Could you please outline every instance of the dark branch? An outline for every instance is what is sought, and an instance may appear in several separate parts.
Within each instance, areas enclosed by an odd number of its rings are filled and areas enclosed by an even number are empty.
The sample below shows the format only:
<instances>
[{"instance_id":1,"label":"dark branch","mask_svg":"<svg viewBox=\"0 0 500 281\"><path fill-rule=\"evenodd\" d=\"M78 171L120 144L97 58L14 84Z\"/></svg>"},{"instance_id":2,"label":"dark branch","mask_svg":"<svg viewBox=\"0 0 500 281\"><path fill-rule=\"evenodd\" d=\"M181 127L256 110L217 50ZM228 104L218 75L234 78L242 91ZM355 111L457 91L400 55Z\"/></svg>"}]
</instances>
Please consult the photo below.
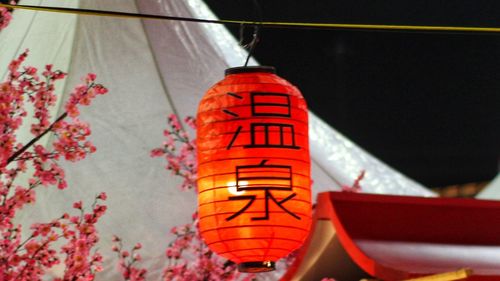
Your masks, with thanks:
<instances>
[{"instance_id":1,"label":"dark branch","mask_svg":"<svg viewBox=\"0 0 500 281\"><path fill-rule=\"evenodd\" d=\"M8 159L6 165L7 165L13 161L24 152L34 144L45 135L50 131L52 130L55 125L56 124L62 120L67 116L67 112L65 112L60 116L46 129L39 135L34 138L11 156Z\"/></svg>"}]
</instances>

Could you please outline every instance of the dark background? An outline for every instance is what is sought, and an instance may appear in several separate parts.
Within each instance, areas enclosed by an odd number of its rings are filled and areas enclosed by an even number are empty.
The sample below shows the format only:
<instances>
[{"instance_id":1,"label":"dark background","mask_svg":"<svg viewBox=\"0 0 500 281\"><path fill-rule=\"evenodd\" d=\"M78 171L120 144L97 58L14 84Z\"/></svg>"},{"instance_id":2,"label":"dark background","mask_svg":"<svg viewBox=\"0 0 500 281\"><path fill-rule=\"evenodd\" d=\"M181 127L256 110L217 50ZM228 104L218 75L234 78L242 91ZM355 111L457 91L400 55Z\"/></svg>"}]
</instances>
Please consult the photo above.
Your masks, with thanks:
<instances>
[{"instance_id":1,"label":"dark background","mask_svg":"<svg viewBox=\"0 0 500 281\"><path fill-rule=\"evenodd\" d=\"M436 33L327 30L263 29L254 55L260 64L277 66L278 74L300 88L311 110L332 126L374 155L408 176L427 186L432 187L491 180L498 172L500 144L500 34L472 33ZM411 25L479 26L500 27L500 1L423 1L388 1L358 0L328 1L260 0L263 21L321 22ZM223 19L259 20L259 12L251 0L205 0L217 16ZM239 26L228 26L237 38ZM252 28L247 28L247 42Z\"/></svg>"}]
</instances>

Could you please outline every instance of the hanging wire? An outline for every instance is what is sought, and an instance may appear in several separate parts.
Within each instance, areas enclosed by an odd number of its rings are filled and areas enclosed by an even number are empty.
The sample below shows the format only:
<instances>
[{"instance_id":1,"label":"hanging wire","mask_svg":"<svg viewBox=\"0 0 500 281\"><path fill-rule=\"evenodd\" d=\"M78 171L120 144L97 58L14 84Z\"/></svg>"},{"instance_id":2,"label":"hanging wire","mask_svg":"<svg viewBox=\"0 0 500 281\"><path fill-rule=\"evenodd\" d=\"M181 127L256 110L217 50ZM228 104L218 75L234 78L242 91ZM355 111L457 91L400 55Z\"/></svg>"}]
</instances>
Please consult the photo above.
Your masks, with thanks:
<instances>
[{"instance_id":1,"label":"hanging wire","mask_svg":"<svg viewBox=\"0 0 500 281\"><path fill-rule=\"evenodd\" d=\"M13 5L0 3L0 7L4 7L12 9L17 9L37 11L99 16L125 18L160 20L167 20L204 23L219 24L257 26L261 28L300 29L340 30L366 30L392 32L453 33L484 33L500 35L500 27L476 27L454 26L437 26L415 25L395 25L373 24L354 24L332 23L291 22L275 22L271 21L267 22L262 22L239 20L212 20L193 18L170 16L164 16L149 14L128 13L112 11L87 9L40 6L24 5Z\"/></svg>"},{"instance_id":2,"label":"hanging wire","mask_svg":"<svg viewBox=\"0 0 500 281\"><path fill-rule=\"evenodd\" d=\"M244 46L244 34L245 26L244 24L240 24L239 33L239 39L238 43L240 46Z\"/></svg>"}]
</instances>

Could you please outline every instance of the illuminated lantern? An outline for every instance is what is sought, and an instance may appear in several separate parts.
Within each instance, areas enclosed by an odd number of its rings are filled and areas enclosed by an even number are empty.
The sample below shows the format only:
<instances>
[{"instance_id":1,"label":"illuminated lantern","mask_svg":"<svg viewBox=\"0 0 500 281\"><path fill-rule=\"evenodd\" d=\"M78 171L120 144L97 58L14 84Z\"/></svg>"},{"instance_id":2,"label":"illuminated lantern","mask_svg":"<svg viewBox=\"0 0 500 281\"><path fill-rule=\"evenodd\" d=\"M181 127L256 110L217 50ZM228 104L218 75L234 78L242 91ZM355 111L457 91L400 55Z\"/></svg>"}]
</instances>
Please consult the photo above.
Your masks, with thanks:
<instances>
[{"instance_id":1,"label":"illuminated lantern","mask_svg":"<svg viewBox=\"0 0 500 281\"><path fill-rule=\"evenodd\" d=\"M209 89L200 103L197 118L198 177L198 199L200 232L209 248L220 255L238 264L239 270L245 272L261 272L273 270L275 262L300 247L307 236L311 225L311 217L310 162L308 140L308 113L306 103L298 89L285 80L276 75L273 67L240 67L227 69L225 78Z\"/></svg>"}]
</instances>

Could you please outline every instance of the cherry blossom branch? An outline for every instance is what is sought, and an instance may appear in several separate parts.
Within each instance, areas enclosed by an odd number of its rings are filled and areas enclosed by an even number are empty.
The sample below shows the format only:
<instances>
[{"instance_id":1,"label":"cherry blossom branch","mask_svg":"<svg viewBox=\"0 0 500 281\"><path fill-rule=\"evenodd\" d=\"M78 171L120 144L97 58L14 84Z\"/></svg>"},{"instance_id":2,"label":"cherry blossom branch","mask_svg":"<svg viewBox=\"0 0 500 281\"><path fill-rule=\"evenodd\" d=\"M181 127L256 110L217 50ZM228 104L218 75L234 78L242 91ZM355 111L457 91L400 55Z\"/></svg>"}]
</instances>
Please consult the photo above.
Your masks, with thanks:
<instances>
[{"instance_id":1,"label":"cherry blossom branch","mask_svg":"<svg viewBox=\"0 0 500 281\"><path fill-rule=\"evenodd\" d=\"M52 131L55 125L66 117L67 117L68 114L69 113L65 112L59 116L52 124L39 135L34 138L11 156L9 157L7 161L7 165L13 161L24 152L49 132Z\"/></svg>"},{"instance_id":2,"label":"cherry blossom branch","mask_svg":"<svg viewBox=\"0 0 500 281\"><path fill-rule=\"evenodd\" d=\"M174 240L169 243L165 252L167 261L163 271L163 280L168 281L195 280L253 280L254 274L243 274L238 272L236 264L220 257L213 252L206 246L201 237L199 230L199 222L196 210L192 215L192 222L179 226L171 228L171 233L175 236ZM186 117L183 121L188 126L183 126L176 115L173 114L168 117L168 128L163 132L165 139L162 146L151 151L151 157L164 157L167 163L167 169L172 171L174 175L181 176L184 180L181 186L181 190L196 190L196 176L197 172L196 151L196 144L195 139L190 137L189 133L184 128L189 127L196 131L196 120L191 117Z\"/></svg>"},{"instance_id":3,"label":"cherry blossom branch","mask_svg":"<svg viewBox=\"0 0 500 281\"><path fill-rule=\"evenodd\" d=\"M14 226L16 214L23 209L24 205L35 201L36 197L35 189L39 186L57 185L60 190L67 186L64 176L64 170L57 164L61 156L70 161L79 161L95 151L95 147L87 139L91 131L87 124L78 120L80 105L88 105L96 95L104 94L108 91L101 85L95 83L95 74L88 74L83 83L74 89L65 105L65 112L50 124L50 107L55 106L57 98L55 94L55 81L63 78L66 74L60 71L52 71L52 65L47 65L42 74L46 81L41 81L36 68L29 66L20 71L21 65L28 55L27 50L9 64L7 80L0 83L0 241L0 280L5 281L44 280L45 271L60 262L57 252L66 254L64 276L56 281L84 280L93 280L96 272L101 270L102 257L96 250L92 250L98 240L95 225L106 210L106 206L97 203L106 199L106 194L99 194L92 205L92 212L87 213L83 210L81 202L76 202L73 207L79 210L79 214L71 217L67 214L49 223L35 223L31 225L32 233L23 239L20 225ZM34 136L27 144L18 143L16 132L27 115L25 107L29 102L34 106L34 121L31 125L31 132ZM51 147L52 151L48 151L44 146L36 143L50 131L54 132L55 137ZM15 181L19 174L28 172L28 184L20 184ZM61 247L54 242L63 240L68 242ZM14 167L9 169L8 164L14 161L18 164ZM27 169L28 163L34 167L34 173ZM71 117L71 121L63 121L67 117Z\"/></svg>"},{"instance_id":4,"label":"cherry blossom branch","mask_svg":"<svg viewBox=\"0 0 500 281\"><path fill-rule=\"evenodd\" d=\"M11 157L9 157L7 161L7 165L13 161L24 152L49 132L53 130L56 125L61 121L68 116L68 112L66 111L62 114L49 126L40 134L38 135L20 149L14 153ZM83 94L80 95L77 100L72 102L76 105L80 103L80 99L84 98L88 94L89 90L96 86L101 86L91 83L86 89ZM47 90L50 90L51 83L46 83ZM57 75L65 74L61 72L56 71ZM50 75L47 79L51 79ZM95 80L95 74L93 78ZM107 90L102 93L104 94Z\"/></svg>"},{"instance_id":5,"label":"cherry blossom branch","mask_svg":"<svg viewBox=\"0 0 500 281\"><path fill-rule=\"evenodd\" d=\"M113 243L112 250L117 253L119 261L119 267L123 278L127 281L144 281L146 277L147 271L146 269L135 266L133 265L142 260L141 255L136 251L141 250L142 246L139 242L134 246L130 252L123 249L123 244L121 238L115 235L114 234L112 239Z\"/></svg>"}]
</instances>

